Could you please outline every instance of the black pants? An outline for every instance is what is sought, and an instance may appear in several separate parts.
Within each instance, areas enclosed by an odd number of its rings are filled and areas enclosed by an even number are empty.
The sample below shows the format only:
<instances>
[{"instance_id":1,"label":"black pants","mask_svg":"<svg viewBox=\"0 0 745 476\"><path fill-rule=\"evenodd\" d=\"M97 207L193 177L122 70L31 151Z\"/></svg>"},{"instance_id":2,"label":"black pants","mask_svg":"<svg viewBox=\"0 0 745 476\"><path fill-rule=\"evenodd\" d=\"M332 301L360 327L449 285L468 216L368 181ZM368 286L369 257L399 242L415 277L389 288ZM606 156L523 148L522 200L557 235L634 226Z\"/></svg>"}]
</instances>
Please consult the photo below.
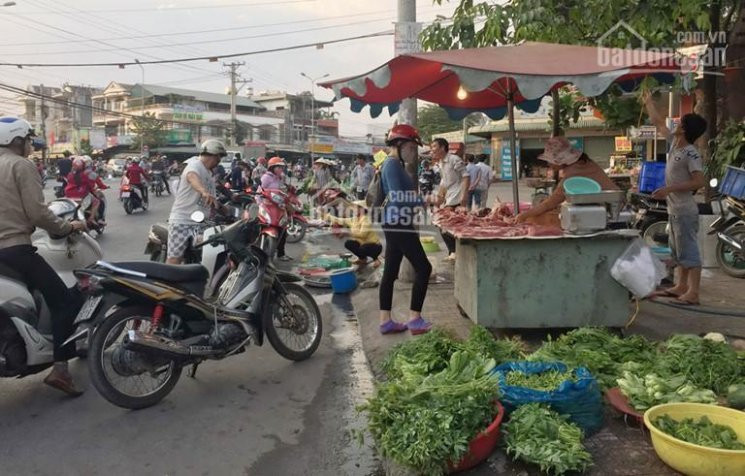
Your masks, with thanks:
<instances>
[{"instance_id":1,"label":"black pants","mask_svg":"<svg viewBox=\"0 0 745 476\"><path fill-rule=\"evenodd\" d=\"M171 192L169 183L168 178L166 174L162 174L161 176L160 174L160 181L161 179L163 183L166 191L170 196L171 194Z\"/></svg>"},{"instance_id":2,"label":"black pants","mask_svg":"<svg viewBox=\"0 0 745 476\"><path fill-rule=\"evenodd\" d=\"M133 184L133 186L140 190L143 202L147 204L148 202L148 187L141 183L142 184Z\"/></svg>"},{"instance_id":3,"label":"black pants","mask_svg":"<svg viewBox=\"0 0 745 476\"><path fill-rule=\"evenodd\" d=\"M444 232L441 231L441 235L446 245L449 254L455 253L456 247L456 240L454 236L452 234Z\"/></svg>"},{"instance_id":4,"label":"black pants","mask_svg":"<svg viewBox=\"0 0 745 476\"><path fill-rule=\"evenodd\" d=\"M382 226L386 241L385 266L379 289L379 299L380 309L384 311L390 311L392 307L392 300L394 283L398 276L403 257L407 258L411 263L415 271L415 280L411 296L410 309L417 312L421 312L426 295L430 276L432 271L432 267L421 245L418 232L412 227L390 226Z\"/></svg>"},{"instance_id":5,"label":"black pants","mask_svg":"<svg viewBox=\"0 0 745 476\"><path fill-rule=\"evenodd\" d=\"M38 254L33 246L27 245L21 245L0 250L0 262L20 274L28 286L41 292L52 314L52 327L55 361L65 361L75 356L74 346L70 345L61 348L61 344L72 334L74 319L82 304L80 295L68 289L51 266Z\"/></svg>"},{"instance_id":6,"label":"black pants","mask_svg":"<svg viewBox=\"0 0 745 476\"><path fill-rule=\"evenodd\" d=\"M288 231L284 230L281 233L277 246L277 257L281 257L286 255L285 247L287 239L287 232Z\"/></svg>"},{"instance_id":7,"label":"black pants","mask_svg":"<svg viewBox=\"0 0 745 476\"><path fill-rule=\"evenodd\" d=\"M361 260L366 260L368 257L374 260L377 259L382 252L382 245L378 243L372 243L362 244L358 241L354 240L347 240L345 243L345 247Z\"/></svg>"}]
</instances>

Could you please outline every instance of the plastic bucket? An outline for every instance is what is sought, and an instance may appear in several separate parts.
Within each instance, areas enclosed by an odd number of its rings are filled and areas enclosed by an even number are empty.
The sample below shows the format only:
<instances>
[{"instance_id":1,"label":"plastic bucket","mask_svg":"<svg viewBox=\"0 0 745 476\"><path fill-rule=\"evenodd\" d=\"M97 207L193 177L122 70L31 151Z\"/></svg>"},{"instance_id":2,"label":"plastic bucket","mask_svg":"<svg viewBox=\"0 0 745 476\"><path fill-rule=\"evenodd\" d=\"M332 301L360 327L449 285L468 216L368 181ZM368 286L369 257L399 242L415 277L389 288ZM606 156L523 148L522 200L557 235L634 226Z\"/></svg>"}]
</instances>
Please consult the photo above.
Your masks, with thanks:
<instances>
[{"instance_id":1,"label":"plastic bucket","mask_svg":"<svg viewBox=\"0 0 745 476\"><path fill-rule=\"evenodd\" d=\"M487 459L495 449L498 442L500 432L499 431L502 420L504 416L504 408L499 402L495 402L495 406L497 410L497 414L491 424L483 431L470 441L468 451L457 465L449 465L449 469L451 474L471 469Z\"/></svg>"},{"instance_id":2,"label":"plastic bucket","mask_svg":"<svg viewBox=\"0 0 745 476\"><path fill-rule=\"evenodd\" d=\"M330 273L331 286L334 293L342 294L351 292L356 288L357 284L356 276L353 268L346 268L344 269L340 269Z\"/></svg>"}]
</instances>

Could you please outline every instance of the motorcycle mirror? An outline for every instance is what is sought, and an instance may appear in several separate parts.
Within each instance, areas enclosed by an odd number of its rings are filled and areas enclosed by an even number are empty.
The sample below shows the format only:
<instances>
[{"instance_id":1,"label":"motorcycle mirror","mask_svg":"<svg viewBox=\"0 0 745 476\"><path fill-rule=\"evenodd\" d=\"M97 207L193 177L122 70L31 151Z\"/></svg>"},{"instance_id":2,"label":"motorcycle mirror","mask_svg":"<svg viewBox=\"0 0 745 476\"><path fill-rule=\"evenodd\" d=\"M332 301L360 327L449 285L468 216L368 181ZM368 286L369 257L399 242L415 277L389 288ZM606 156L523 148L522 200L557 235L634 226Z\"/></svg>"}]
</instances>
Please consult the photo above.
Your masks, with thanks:
<instances>
[{"instance_id":1,"label":"motorcycle mirror","mask_svg":"<svg viewBox=\"0 0 745 476\"><path fill-rule=\"evenodd\" d=\"M718 179L716 178L712 178L709 183L710 187L712 188L716 188L718 185Z\"/></svg>"},{"instance_id":2,"label":"motorcycle mirror","mask_svg":"<svg viewBox=\"0 0 745 476\"><path fill-rule=\"evenodd\" d=\"M193 212L190 217L192 221L197 222L195 223L200 223L204 222L205 218L206 218L204 213L203 212L198 210L198 211Z\"/></svg>"}]
</instances>

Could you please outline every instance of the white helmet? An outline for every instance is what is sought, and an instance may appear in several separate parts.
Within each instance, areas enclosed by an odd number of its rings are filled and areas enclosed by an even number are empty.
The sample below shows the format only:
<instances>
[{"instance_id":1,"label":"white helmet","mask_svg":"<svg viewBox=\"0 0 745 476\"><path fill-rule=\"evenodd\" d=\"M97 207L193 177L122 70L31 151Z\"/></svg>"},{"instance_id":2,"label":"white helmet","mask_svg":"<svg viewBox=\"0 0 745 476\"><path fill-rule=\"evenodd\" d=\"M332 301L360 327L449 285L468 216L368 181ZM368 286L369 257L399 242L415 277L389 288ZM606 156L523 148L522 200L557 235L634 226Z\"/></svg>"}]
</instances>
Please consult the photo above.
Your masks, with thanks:
<instances>
[{"instance_id":1,"label":"white helmet","mask_svg":"<svg viewBox=\"0 0 745 476\"><path fill-rule=\"evenodd\" d=\"M19 137L23 138L35 136L35 133L30 123L23 119L8 116L0 118L0 146L9 146L14 139Z\"/></svg>"},{"instance_id":2,"label":"white helmet","mask_svg":"<svg viewBox=\"0 0 745 476\"><path fill-rule=\"evenodd\" d=\"M214 139L209 139L202 143L199 154L201 155L205 154L223 157L227 155L226 147L221 141Z\"/></svg>"},{"instance_id":3,"label":"white helmet","mask_svg":"<svg viewBox=\"0 0 745 476\"><path fill-rule=\"evenodd\" d=\"M80 158L82 158L86 165L87 166L91 166L93 162L92 158L91 157L87 155L84 155Z\"/></svg>"}]
</instances>

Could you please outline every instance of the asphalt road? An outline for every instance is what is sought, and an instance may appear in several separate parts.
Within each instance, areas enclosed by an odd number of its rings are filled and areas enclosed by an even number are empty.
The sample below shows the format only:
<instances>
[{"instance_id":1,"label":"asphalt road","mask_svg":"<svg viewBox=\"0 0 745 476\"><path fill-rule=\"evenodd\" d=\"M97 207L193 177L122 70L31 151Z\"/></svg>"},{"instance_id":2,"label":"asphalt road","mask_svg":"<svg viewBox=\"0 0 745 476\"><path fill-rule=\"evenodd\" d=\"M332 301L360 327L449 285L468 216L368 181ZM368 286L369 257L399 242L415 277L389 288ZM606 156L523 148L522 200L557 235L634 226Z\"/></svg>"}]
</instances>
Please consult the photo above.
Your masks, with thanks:
<instances>
[{"instance_id":1,"label":"asphalt road","mask_svg":"<svg viewBox=\"0 0 745 476\"><path fill-rule=\"evenodd\" d=\"M268 343L262 348L249 348L247 352L224 361L201 364L195 380L184 374L173 392L157 406L138 411L127 411L114 406L99 396L89 381L85 361L71 361L71 372L86 391L82 398L70 399L41 383L46 372L21 379L6 379L0 382L0 472L4 475L317 475L367 475L379 473L379 464L369 447L359 447L349 433L365 424L354 408L371 389L372 379L360 347L357 325L331 304L331 293L314 291L324 317L324 338L316 354L310 360L296 364L279 357ZM116 180L108 193L107 231L99 239L107 260L145 259L143 253L149 224L167 219L171 197L151 198L151 209L127 217L117 199ZM303 244L287 246L289 255L301 256L309 249ZM322 246L323 238L310 248Z\"/></svg>"}]
</instances>

